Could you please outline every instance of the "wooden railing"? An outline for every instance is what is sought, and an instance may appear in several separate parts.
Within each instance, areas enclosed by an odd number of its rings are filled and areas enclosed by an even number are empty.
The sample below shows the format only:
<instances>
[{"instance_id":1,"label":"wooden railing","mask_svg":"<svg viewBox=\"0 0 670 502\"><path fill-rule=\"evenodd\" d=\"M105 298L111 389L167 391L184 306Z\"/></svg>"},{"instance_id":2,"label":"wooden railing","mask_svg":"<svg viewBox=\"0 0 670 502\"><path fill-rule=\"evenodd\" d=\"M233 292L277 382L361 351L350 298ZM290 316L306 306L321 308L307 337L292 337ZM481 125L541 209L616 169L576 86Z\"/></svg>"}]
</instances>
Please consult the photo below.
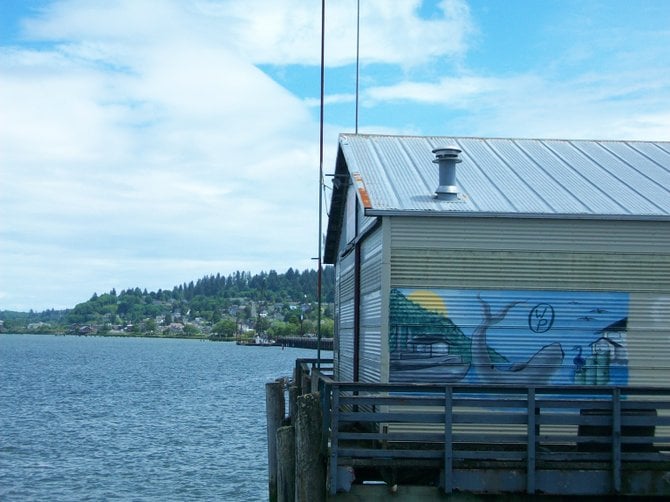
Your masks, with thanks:
<instances>
[{"instance_id":1,"label":"wooden railing","mask_svg":"<svg viewBox=\"0 0 670 502\"><path fill-rule=\"evenodd\" d=\"M364 469L377 468L390 484L413 472L419 474L424 482L432 471L435 475L430 483L440 485L447 494L453 491L573 495L629 494L658 495L670 493L670 388L462 386L346 383L332 380L329 367L318 369L315 361L295 365L310 371L311 391L320 390L323 413L324 451L328 451L329 491L335 495L343 468Z\"/></svg>"},{"instance_id":2,"label":"wooden railing","mask_svg":"<svg viewBox=\"0 0 670 502\"><path fill-rule=\"evenodd\" d=\"M333 375L333 359L301 358L296 360L293 379L299 395L323 388L326 383L330 384L333 383L332 377Z\"/></svg>"}]
</instances>

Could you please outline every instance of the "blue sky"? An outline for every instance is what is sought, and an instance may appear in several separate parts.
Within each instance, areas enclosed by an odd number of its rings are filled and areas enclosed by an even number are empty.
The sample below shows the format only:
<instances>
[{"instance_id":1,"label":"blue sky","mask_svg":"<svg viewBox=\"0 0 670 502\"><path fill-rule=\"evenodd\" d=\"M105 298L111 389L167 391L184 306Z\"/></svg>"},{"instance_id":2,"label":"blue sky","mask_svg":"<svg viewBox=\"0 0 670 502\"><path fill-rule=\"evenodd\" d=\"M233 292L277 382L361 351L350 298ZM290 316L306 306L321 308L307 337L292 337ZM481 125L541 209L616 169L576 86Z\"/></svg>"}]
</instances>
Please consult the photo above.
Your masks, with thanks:
<instances>
[{"instance_id":1,"label":"blue sky","mask_svg":"<svg viewBox=\"0 0 670 502\"><path fill-rule=\"evenodd\" d=\"M137 287L156 290L217 273L314 268L317 253L320 2L299 0L2 0L0 12L0 309L33 310L71 307L96 293ZM670 140L670 2L663 0L631 1L571 1L361 0L359 131L396 134ZM325 171L332 172L338 132L353 131L355 102L356 0L327 1Z\"/></svg>"}]
</instances>

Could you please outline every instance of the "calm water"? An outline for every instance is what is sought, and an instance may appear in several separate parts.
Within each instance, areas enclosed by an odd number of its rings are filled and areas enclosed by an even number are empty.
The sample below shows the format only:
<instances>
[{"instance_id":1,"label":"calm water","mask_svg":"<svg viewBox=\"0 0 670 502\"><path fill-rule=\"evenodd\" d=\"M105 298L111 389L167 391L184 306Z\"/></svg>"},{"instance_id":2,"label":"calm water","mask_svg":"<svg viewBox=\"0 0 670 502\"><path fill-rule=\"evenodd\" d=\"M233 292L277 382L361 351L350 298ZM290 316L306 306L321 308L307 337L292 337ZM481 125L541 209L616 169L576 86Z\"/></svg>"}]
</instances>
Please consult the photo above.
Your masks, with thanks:
<instances>
[{"instance_id":1,"label":"calm water","mask_svg":"<svg viewBox=\"0 0 670 502\"><path fill-rule=\"evenodd\" d=\"M189 340L21 335L0 335L0 500L140 500L199 500L244 501L267 500L267 478L265 412L265 383L291 373L296 357L315 357L314 350L244 347L232 344Z\"/></svg>"}]
</instances>

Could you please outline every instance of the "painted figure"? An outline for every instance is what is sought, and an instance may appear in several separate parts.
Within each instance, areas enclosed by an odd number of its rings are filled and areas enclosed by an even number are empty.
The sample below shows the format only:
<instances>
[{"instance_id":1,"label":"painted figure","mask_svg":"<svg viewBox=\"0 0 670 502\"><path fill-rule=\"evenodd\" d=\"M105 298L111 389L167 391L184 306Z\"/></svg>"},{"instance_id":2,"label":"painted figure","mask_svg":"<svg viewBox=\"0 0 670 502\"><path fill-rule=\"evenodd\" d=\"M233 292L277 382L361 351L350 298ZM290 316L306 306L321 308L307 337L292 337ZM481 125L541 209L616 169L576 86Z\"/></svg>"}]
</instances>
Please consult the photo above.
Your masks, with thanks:
<instances>
[{"instance_id":1,"label":"painted figure","mask_svg":"<svg viewBox=\"0 0 670 502\"><path fill-rule=\"evenodd\" d=\"M473 333L472 342L472 365L479 378L483 383L492 384L519 384L526 385L530 384L541 385L547 384L553 375L560 367L563 361L564 353L560 344L556 342L546 346L537 351L531 358L524 362L514 364L508 368L499 368L492 362L487 345L487 330L492 326L502 321L510 310L521 302L512 302L508 304L496 314L492 314L489 304L478 295L477 297L482 307L483 320Z\"/></svg>"}]
</instances>

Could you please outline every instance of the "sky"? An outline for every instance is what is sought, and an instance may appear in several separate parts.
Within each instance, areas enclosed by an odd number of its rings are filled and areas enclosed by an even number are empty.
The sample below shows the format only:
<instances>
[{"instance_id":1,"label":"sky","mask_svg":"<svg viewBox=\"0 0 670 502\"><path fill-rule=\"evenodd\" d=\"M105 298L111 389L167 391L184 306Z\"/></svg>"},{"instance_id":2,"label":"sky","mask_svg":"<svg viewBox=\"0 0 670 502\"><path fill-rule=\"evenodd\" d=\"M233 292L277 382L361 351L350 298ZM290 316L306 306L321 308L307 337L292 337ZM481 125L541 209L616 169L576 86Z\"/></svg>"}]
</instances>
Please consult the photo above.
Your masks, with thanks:
<instances>
[{"instance_id":1,"label":"sky","mask_svg":"<svg viewBox=\"0 0 670 502\"><path fill-rule=\"evenodd\" d=\"M0 0L0 310L38 310L71 308L96 293L139 287L153 292L214 274L315 269L319 246L319 149L321 2L299 0ZM665 0L360 0L358 123L360 133L539 138L670 140L670 3ZM333 173L338 133L353 132L356 122L356 0L329 0L326 7L325 54L324 173ZM326 176L323 194L327 212L331 183Z\"/></svg>"}]
</instances>

